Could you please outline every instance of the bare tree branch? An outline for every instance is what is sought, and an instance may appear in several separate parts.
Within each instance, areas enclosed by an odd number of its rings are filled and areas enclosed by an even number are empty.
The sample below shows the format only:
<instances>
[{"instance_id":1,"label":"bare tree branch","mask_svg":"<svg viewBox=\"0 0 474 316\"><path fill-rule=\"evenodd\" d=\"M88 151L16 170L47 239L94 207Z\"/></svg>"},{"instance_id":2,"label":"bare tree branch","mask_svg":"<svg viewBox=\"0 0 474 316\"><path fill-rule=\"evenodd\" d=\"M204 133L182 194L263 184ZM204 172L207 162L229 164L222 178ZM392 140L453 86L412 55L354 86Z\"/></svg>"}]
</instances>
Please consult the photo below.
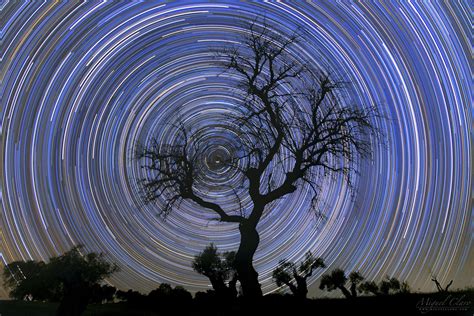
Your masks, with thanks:
<instances>
[{"instance_id":1,"label":"bare tree branch","mask_svg":"<svg viewBox=\"0 0 474 316\"><path fill-rule=\"evenodd\" d=\"M196 203L202 207L213 211L219 215L219 220L225 222L241 222L244 218L238 215L229 215L217 203L208 201L197 195L194 190L193 187L197 174L197 161L202 158L202 149L196 144L195 148L190 148L189 144L191 140L189 132L181 121L176 126L179 134L175 144L161 144L155 139L151 139L149 146L139 146L136 151L136 158L140 160L144 160L142 166L147 172L144 178L139 181L143 190L144 196L144 201L148 203L156 201L161 197L165 197L165 205L161 212L162 216L167 216L171 211L176 203L184 199L188 199Z\"/></svg>"}]
</instances>

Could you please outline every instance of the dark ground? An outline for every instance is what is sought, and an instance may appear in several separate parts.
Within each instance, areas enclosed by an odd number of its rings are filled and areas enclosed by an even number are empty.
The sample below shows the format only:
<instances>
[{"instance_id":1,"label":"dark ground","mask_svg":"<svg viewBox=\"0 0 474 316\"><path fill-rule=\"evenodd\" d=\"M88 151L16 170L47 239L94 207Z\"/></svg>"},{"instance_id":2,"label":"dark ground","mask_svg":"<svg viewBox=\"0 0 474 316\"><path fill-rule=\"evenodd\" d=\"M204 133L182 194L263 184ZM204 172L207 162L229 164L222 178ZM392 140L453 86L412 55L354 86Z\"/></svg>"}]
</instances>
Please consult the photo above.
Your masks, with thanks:
<instances>
[{"instance_id":1,"label":"dark ground","mask_svg":"<svg viewBox=\"0 0 474 316\"><path fill-rule=\"evenodd\" d=\"M257 302L246 302L240 299L233 302L196 300L186 304L169 304L163 302L154 306L136 306L125 303L114 303L99 305L95 304L89 305L83 316L154 316L171 315L222 316L283 315L287 316L306 315L401 315L405 316L414 315L474 315L474 291L459 291L452 293L433 293L427 294L419 293L404 295L395 295L382 297L366 296L351 300L345 299L314 299L301 301L289 296L269 295ZM57 304L50 303L15 301L0 301L0 316L54 316Z\"/></svg>"}]
</instances>

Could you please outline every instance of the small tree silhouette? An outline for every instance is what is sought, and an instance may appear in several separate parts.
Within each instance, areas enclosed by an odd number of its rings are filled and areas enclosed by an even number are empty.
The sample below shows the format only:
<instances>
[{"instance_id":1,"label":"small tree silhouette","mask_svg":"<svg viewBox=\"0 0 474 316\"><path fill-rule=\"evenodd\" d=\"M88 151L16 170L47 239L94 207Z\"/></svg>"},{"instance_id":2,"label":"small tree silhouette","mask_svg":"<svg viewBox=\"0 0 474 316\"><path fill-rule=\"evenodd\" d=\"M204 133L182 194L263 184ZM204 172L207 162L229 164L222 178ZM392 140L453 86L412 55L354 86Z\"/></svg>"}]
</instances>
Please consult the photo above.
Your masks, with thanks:
<instances>
[{"instance_id":1,"label":"small tree silhouette","mask_svg":"<svg viewBox=\"0 0 474 316\"><path fill-rule=\"evenodd\" d=\"M357 293L356 289L358 284L363 281L364 277L360 273L355 271L350 273L348 279L346 276L344 270L340 269L335 269L328 275L323 275L321 281L320 285L320 289L330 291L338 289L343 293L346 298L353 298L357 297ZM350 292L345 285L348 280L350 283Z\"/></svg>"},{"instance_id":2,"label":"small tree silhouette","mask_svg":"<svg viewBox=\"0 0 474 316\"><path fill-rule=\"evenodd\" d=\"M236 285L237 279L237 274L234 267L235 252L226 252L222 254L218 254L216 246L212 243L204 249L205 250L195 257L192 266L195 271L208 277L217 295L221 297L236 297L237 295Z\"/></svg>"},{"instance_id":3,"label":"small tree silhouette","mask_svg":"<svg viewBox=\"0 0 474 316\"><path fill-rule=\"evenodd\" d=\"M409 284L405 281L404 280L401 284L400 288L399 293L403 294L407 294L411 292L411 290Z\"/></svg>"},{"instance_id":4,"label":"small tree silhouette","mask_svg":"<svg viewBox=\"0 0 474 316\"><path fill-rule=\"evenodd\" d=\"M353 297L357 297L357 287L364 279L364 278L359 272L353 271L355 272L351 272L349 276L349 280L351 284L350 289L352 298Z\"/></svg>"},{"instance_id":5,"label":"small tree silhouette","mask_svg":"<svg viewBox=\"0 0 474 316\"><path fill-rule=\"evenodd\" d=\"M371 293L375 295L380 295L379 288L379 286L373 281L365 281L367 282L362 282L359 286L359 291L366 294Z\"/></svg>"},{"instance_id":6,"label":"small tree silhouette","mask_svg":"<svg viewBox=\"0 0 474 316\"><path fill-rule=\"evenodd\" d=\"M396 292L400 290L400 287L401 285L398 279L394 278L395 277L389 278L387 275L386 279L382 280L379 287L380 288L380 292L384 295L386 295L390 294L391 291Z\"/></svg>"},{"instance_id":7,"label":"small tree silhouette","mask_svg":"<svg viewBox=\"0 0 474 316\"><path fill-rule=\"evenodd\" d=\"M180 315L184 313L191 304L192 300L192 294L180 286L173 287L169 284L165 283L161 283L158 288L153 290L145 297L143 299L144 304L148 305L152 310L156 310L161 315L168 315L175 314Z\"/></svg>"},{"instance_id":8,"label":"small tree silhouette","mask_svg":"<svg viewBox=\"0 0 474 316\"><path fill-rule=\"evenodd\" d=\"M115 287L107 285L102 285L96 284L92 287L91 292L91 298L89 302L91 303L95 303L100 304L105 302L109 302L113 301L114 298L117 291Z\"/></svg>"},{"instance_id":9,"label":"small tree silhouette","mask_svg":"<svg viewBox=\"0 0 474 316\"><path fill-rule=\"evenodd\" d=\"M322 290L326 289L327 291L331 291L337 289L341 290L341 291L347 299L352 297L350 292L349 292L345 286L346 282L347 282L347 278L344 271L341 269L335 269L329 274L323 275L320 282L320 289Z\"/></svg>"},{"instance_id":10,"label":"small tree silhouette","mask_svg":"<svg viewBox=\"0 0 474 316\"><path fill-rule=\"evenodd\" d=\"M304 259L297 268L295 263L284 260L280 260L278 267L273 272L273 278L278 286L287 285L296 297L306 298L308 292L307 285L307 280L312 274L314 269L326 267L322 258L315 258L309 250L306 254Z\"/></svg>"},{"instance_id":11,"label":"small tree silhouette","mask_svg":"<svg viewBox=\"0 0 474 316\"><path fill-rule=\"evenodd\" d=\"M410 293L410 288L407 282L401 282L394 277L391 278L387 276L384 280L383 279L378 286L374 281L367 281L360 284L358 288L359 292L365 293L366 294L371 293L375 295L386 295L400 293Z\"/></svg>"},{"instance_id":12,"label":"small tree silhouette","mask_svg":"<svg viewBox=\"0 0 474 316\"><path fill-rule=\"evenodd\" d=\"M137 306L145 304L147 300L147 296L146 296L139 292L131 289L127 290L129 291L118 290L115 295L117 299L123 302L127 302L129 304L133 306Z\"/></svg>"}]
</instances>

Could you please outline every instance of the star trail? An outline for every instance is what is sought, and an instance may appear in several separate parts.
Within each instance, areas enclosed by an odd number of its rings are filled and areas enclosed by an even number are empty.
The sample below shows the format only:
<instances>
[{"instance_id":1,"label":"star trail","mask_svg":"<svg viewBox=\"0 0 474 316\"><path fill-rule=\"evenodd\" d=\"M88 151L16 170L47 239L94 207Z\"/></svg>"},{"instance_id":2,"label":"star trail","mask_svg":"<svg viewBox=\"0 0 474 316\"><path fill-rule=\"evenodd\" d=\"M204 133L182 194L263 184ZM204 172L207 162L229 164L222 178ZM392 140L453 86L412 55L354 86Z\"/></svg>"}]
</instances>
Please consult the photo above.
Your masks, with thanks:
<instances>
[{"instance_id":1,"label":"star trail","mask_svg":"<svg viewBox=\"0 0 474 316\"><path fill-rule=\"evenodd\" d=\"M376 105L386 117L373 123L386 135L386 144L373 146L371 159L360 162L360 172L351 191L341 176L324 178L319 202L324 220L310 211L311 191L306 187L273 203L258 225L261 242L254 259L264 294L277 290L270 274L281 258L299 262L308 250L325 259L329 270L339 267L347 271L358 270L369 279L378 280L387 275L407 281L414 290L435 290L430 276L435 274L441 283L454 279L455 287L472 286L473 254L473 162L472 51L468 2L388 3L376 4L341 2L261 3L180 1L176 2L8 3L1 4L0 76L1 80L0 144L1 188L0 257L4 265L15 260L46 260L82 243L87 251L101 251L122 269L107 280L116 287L147 292L163 282L196 291L210 289L208 279L192 270L190 261L212 241L222 251L237 250L240 238L237 225L214 221L215 214L185 200L164 220L158 216L160 204L143 204L136 181L143 172L133 157L133 147L153 136L167 143L177 136L169 124L180 116L219 146L210 154L224 157L231 154L239 126L224 124L225 116L238 110L243 98L234 90L239 78L218 66L213 49L238 44L247 23L263 17L270 28L286 37L299 29L303 39L288 51L292 57L317 69L324 69L350 82L346 99L355 104ZM236 202L231 189L239 180L239 174L208 164L209 176L199 180L207 186L214 201L229 207ZM311 279L310 295L316 292L318 277L327 270L318 269Z\"/></svg>"}]
</instances>

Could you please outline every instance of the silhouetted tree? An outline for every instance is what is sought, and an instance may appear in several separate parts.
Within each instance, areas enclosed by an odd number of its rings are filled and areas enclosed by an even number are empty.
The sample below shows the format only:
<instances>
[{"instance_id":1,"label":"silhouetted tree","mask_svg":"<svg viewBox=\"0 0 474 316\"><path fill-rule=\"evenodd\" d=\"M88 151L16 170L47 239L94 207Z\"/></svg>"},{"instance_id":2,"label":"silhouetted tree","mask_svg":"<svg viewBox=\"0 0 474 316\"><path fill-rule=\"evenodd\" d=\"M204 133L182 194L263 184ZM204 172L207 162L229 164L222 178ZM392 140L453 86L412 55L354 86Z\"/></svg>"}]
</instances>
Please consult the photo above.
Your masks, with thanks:
<instances>
[{"instance_id":1,"label":"silhouetted tree","mask_svg":"<svg viewBox=\"0 0 474 316\"><path fill-rule=\"evenodd\" d=\"M105 278L117 270L116 266L109 263L104 260L102 254L93 253L89 253L83 256L80 253L81 246L77 246L60 256L51 258L48 263L28 261L23 263L19 262L15 262L6 266L3 272L6 286L11 289L11 296L22 300L25 295L31 295L33 299L38 300L61 301L56 314L62 316L75 315L79 315L84 311L94 292L94 287Z\"/></svg>"},{"instance_id":2,"label":"silhouetted tree","mask_svg":"<svg viewBox=\"0 0 474 316\"><path fill-rule=\"evenodd\" d=\"M219 49L216 58L226 69L239 77L240 81L236 89L243 98L240 114L229 116L229 123L239 126L240 143L236 145L231 157L214 154L208 165L215 169L226 167L242 173L245 178L242 185L252 201L252 209L246 210L241 208L240 198L233 209L224 208L204 194L199 185L203 170L202 165L209 147L197 131L181 122L175 125L176 133L172 143L162 143L160 139L154 139L137 149L137 156L144 170L139 182L144 192L144 201L149 202L160 200L165 201L161 214L166 216L181 199L186 199L214 212L220 221L238 224L241 237L240 245L235 257L235 266L245 297L258 297L262 295L257 273L253 266L253 257L261 240L256 228L264 213L271 211L268 205L307 184L314 192L315 202L320 188L319 184L322 177L332 174L343 174L350 184L360 157L367 157L371 151L371 136L377 134L372 121L376 113L374 107L356 107L342 101L340 90L345 84L335 80L326 73L312 69L290 54L289 49L297 40L297 35L285 36L257 23L253 23L240 41L241 45Z\"/></svg>"},{"instance_id":3,"label":"silhouetted tree","mask_svg":"<svg viewBox=\"0 0 474 316\"><path fill-rule=\"evenodd\" d=\"M58 308L57 315L80 315L85 309L91 297L91 290L95 284L99 283L106 277L118 270L117 266L109 263L105 261L102 254L92 252L85 255L81 255L80 250L83 246L77 246L60 256L51 258L48 264L49 268L53 271L54 278L58 280L62 289L63 297Z\"/></svg>"},{"instance_id":4,"label":"silhouetted tree","mask_svg":"<svg viewBox=\"0 0 474 316\"><path fill-rule=\"evenodd\" d=\"M383 279L378 286L374 281L368 281L360 283L358 287L358 291L366 294L371 293L375 295L383 295L408 293L410 292L410 288L407 282L401 282L394 277L391 278L387 276L384 280Z\"/></svg>"},{"instance_id":5,"label":"silhouetted tree","mask_svg":"<svg viewBox=\"0 0 474 316\"><path fill-rule=\"evenodd\" d=\"M452 280L447 284L445 288L443 288L437 279L437 278L433 276L432 279L432 280L436 285L438 292L442 293L447 292L448 292L450 286L452 285L453 281L454 280Z\"/></svg>"},{"instance_id":6,"label":"silhouetted tree","mask_svg":"<svg viewBox=\"0 0 474 316\"><path fill-rule=\"evenodd\" d=\"M190 292L185 289L184 287L180 286L176 286L173 290L171 294L173 302L174 301L183 304L191 304L192 300L192 296Z\"/></svg>"},{"instance_id":7,"label":"silhouetted tree","mask_svg":"<svg viewBox=\"0 0 474 316\"><path fill-rule=\"evenodd\" d=\"M236 285L237 279L237 274L234 267L235 252L226 252L222 254L218 254L216 246L212 243L204 249L205 250L195 257L192 266L195 271L208 277L217 295L223 297L236 297L237 295Z\"/></svg>"},{"instance_id":8,"label":"silhouetted tree","mask_svg":"<svg viewBox=\"0 0 474 316\"><path fill-rule=\"evenodd\" d=\"M341 269L335 269L329 274L323 275L320 282L320 289L322 290L327 289L327 291L331 291L337 289L341 290L341 291L347 299L352 297L351 292L349 292L345 286L346 282L347 282L347 278L344 271Z\"/></svg>"},{"instance_id":9,"label":"silhouetted tree","mask_svg":"<svg viewBox=\"0 0 474 316\"><path fill-rule=\"evenodd\" d=\"M43 261L36 262L38 261L16 261L5 266L3 270L3 278L5 287L9 290L9 297L19 300L36 300L57 301L62 297L58 291L57 281L51 279L47 270L47 266Z\"/></svg>"},{"instance_id":10,"label":"silhouetted tree","mask_svg":"<svg viewBox=\"0 0 474 316\"><path fill-rule=\"evenodd\" d=\"M129 303L130 305L139 306L146 303L147 299L147 296L146 296L141 293L140 292L129 289L130 290L126 291L121 290L117 291L115 295L118 300Z\"/></svg>"},{"instance_id":11,"label":"silhouetted tree","mask_svg":"<svg viewBox=\"0 0 474 316\"><path fill-rule=\"evenodd\" d=\"M329 274L323 275L321 279L320 286L322 290L326 289L329 291L331 291L339 288L346 298L353 298L357 297L357 288L360 283L365 279L360 273L355 271L350 273L348 278L346 277L345 272L341 269L335 269ZM350 291L346 288L345 284L349 281L350 285Z\"/></svg>"},{"instance_id":12,"label":"silhouetted tree","mask_svg":"<svg viewBox=\"0 0 474 316\"><path fill-rule=\"evenodd\" d=\"M117 291L118 290L114 287L109 285L102 285L96 284L92 286L91 291L91 298L89 302L92 303L102 303L114 301L113 300Z\"/></svg>"},{"instance_id":13,"label":"silhouetted tree","mask_svg":"<svg viewBox=\"0 0 474 316\"><path fill-rule=\"evenodd\" d=\"M159 300L162 300L170 297L173 289L170 284L166 283L161 283L157 289L151 291L148 295L148 297L153 298L155 298Z\"/></svg>"},{"instance_id":14,"label":"silhouetted tree","mask_svg":"<svg viewBox=\"0 0 474 316\"><path fill-rule=\"evenodd\" d=\"M386 279L382 280L379 287L381 294L386 295L390 294L392 292L397 292L401 289L400 288L401 285L399 280L393 277L391 278L390 279L387 275Z\"/></svg>"},{"instance_id":15,"label":"silhouetted tree","mask_svg":"<svg viewBox=\"0 0 474 316\"><path fill-rule=\"evenodd\" d=\"M375 295L380 295L379 288L379 286L373 281L364 281L366 282L362 282L359 286L359 291L366 294L371 293Z\"/></svg>"},{"instance_id":16,"label":"silhouetted tree","mask_svg":"<svg viewBox=\"0 0 474 316\"><path fill-rule=\"evenodd\" d=\"M312 274L314 269L318 268L322 268L326 267L322 258L315 258L309 250L305 256L305 258L297 268L295 263L284 260L280 260L278 267L273 272L273 278L277 284L277 286L287 285L296 297L306 298L308 292L307 285L307 280Z\"/></svg>"},{"instance_id":17,"label":"silhouetted tree","mask_svg":"<svg viewBox=\"0 0 474 316\"><path fill-rule=\"evenodd\" d=\"M163 307L165 304L166 306L170 304L171 294L173 290L173 289L170 284L165 283L161 283L158 288L151 291L149 293L147 296L147 301L148 301L150 305L155 305Z\"/></svg>"},{"instance_id":18,"label":"silhouetted tree","mask_svg":"<svg viewBox=\"0 0 474 316\"><path fill-rule=\"evenodd\" d=\"M350 273L349 278L351 295L353 297L357 297L357 287L364 279L364 277L358 272L355 271Z\"/></svg>"},{"instance_id":19,"label":"silhouetted tree","mask_svg":"<svg viewBox=\"0 0 474 316\"><path fill-rule=\"evenodd\" d=\"M189 314L190 311L189 308L192 307L192 294L179 285L174 288L170 285L166 283L162 283L157 289L151 291L146 297L143 304L147 306L152 310L159 312L159 314L170 315L174 314L178 315L182 315Z\"/></svg>"},{"instance_id":20,"label":"silhouetted tree","mask_svg":"<svg viewBox=\"0 0 474 316\"><path fill-rule=\"evenodd\" d=\"M411 292L411 290L409 285L405 280L403 283L402 281L400 288L399 293L403 294L407 294Z\"/></svg>"}]
</instances>

